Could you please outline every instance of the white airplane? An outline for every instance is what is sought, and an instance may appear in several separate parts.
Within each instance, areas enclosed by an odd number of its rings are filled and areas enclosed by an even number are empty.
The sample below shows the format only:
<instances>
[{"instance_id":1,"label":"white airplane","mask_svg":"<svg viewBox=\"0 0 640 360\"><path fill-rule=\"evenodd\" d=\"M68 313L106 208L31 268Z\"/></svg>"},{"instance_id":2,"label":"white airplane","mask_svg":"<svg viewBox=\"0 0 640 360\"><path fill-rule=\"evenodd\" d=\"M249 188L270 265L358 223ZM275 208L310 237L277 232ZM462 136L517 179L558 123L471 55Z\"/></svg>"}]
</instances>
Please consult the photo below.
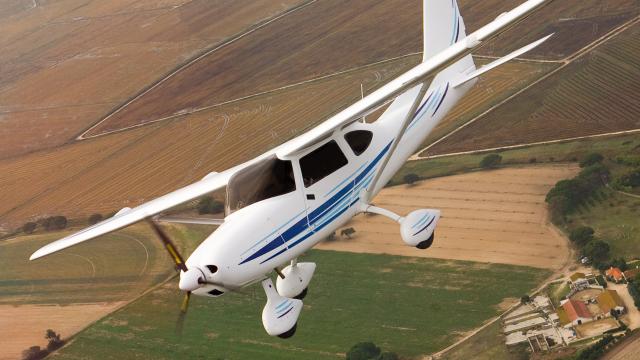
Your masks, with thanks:
<instances>
[{"instance_id":1,"label":"white airplane","mask_svg":"<svg viewBox=\"0 0 640 360\"><path fill-rule=\"evenodd\" d=\"M553 0L528 0L467 37L456 0L423 0L423 62L309 131L252 160L219 173L213 172L197 182L134 208L125 208L106 220L41 248L31 256L33 260L147 219L173 258L180 273L179 288L186 292L178 324L184 319L190 294L214 297L261 282L268 299L262 313L263 326L269 335L287 338L294 334L308 286L316 268L315 263L298 263L297 258L360 213L376 213L390 218L399 223L401 236L406 245L426 250L432 243L441 211L433 209L418 209L405 216L371 205L372 199L420 146L430 132L447 113L473 86L478 76L540 45L548 36L478 69L474 63L471 52ZM185 262L167 235L156 223L159 214L173 207L199 198L226 186L225 218L218 228L202 242ZM362 122L364 116L388 104L388 108L374 123ZM276 287L269 276L275 271L278 275ZM210 223L198 219L185 222ZM435 75L429 85L428 78Z\"/></svg>"}]
</instances>

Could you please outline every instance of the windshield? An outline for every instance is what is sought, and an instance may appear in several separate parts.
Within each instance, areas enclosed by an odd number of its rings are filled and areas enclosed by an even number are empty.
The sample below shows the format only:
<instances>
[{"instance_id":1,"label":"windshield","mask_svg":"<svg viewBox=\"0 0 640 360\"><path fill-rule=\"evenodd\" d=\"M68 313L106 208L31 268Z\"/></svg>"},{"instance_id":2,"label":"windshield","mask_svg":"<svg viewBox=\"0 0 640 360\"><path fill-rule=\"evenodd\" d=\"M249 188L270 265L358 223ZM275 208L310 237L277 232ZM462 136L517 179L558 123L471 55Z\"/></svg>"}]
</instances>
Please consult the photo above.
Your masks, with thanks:
<instances>
[{"instance_id":1,"label":"windshield","mask_svg":"<svg viewBox=\"0 0 640 360\"><path fill-rule=\"evenodd\" d=\"M235 174L229 181L227 188L227 214L234 212L247 206L260 201L295 191L296 188L291 161L280 160L274 156L269 158L248 167Z\"/></svg>"}]
</instances>

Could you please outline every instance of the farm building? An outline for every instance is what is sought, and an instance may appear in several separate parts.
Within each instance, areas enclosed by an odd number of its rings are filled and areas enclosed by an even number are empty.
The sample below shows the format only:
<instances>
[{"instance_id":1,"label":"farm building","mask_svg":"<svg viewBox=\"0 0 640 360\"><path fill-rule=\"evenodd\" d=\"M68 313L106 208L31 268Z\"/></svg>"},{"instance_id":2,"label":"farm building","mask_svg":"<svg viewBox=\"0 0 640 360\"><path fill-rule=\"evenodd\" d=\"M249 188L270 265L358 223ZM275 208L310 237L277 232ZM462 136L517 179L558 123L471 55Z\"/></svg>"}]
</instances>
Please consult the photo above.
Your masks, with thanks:
<instances>
[{"instance_id":1,"label":"farm building","mask_svg":"<svg viewBox=\"0 0 640 360\"><path fill-rule=\"evenodd\" d=\"M561 309L563 310L558 309L557 313L561 324L565 327L582 324L593 320L593 316L589 311L587 307L583 302L575 300L566 300L561 303Z\"/></svg>"},{"instance_id":2,"label":"farm building","mask_svg":"<svg viewBox=\"0 0 640 360\"><path fill-rule=\"evenodd\" d=\"M579 291L583 289L587 288L591 285L590 284L589 280L594 278L593 274L585 274L580 272L576 272L570 276L570 282L571 288L575 290L575 291Z\"/></svg>"},{"instance_id":3,"label":"farm building","mask_svg":"<svg viewBox=\"0 0 640 360\"><path fill-rule=\"evenodd\" d=\"M604 314L610 314L611 310L615 310L618 314L622 314L625 310L624 303L617 292L614 290L604 290L597 298L598 305Z\"/></svg>"},{"instance_id":4,"label":"farm building","mask_svg":"<svg viewBox=\"0 0 640 360\"><path fill-rule=\"evenodd\" d=\"M621 282L625 279L623 274L621 270L619 268L615 267L610 267L610 269L606 270L605 274L608 279L617 283Z\"/></svg>"}]
</instances>

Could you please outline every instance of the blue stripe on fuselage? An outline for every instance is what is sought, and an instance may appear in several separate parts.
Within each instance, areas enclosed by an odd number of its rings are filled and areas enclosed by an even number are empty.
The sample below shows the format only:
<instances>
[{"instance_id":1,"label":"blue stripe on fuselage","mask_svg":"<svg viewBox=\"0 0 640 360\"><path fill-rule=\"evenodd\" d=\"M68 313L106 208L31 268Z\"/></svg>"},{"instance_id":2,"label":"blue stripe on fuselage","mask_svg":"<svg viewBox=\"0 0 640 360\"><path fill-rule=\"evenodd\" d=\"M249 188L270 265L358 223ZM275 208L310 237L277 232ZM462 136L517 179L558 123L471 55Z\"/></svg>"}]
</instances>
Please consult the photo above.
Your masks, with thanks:
<instances>
[{"instance_id":1,"label":"blue stripe on fuselage","mask_svg":"<svg viewBox=\"0 0 640 360\"><path fill-rule=\"evenodd\" d=\"M310 230L309 225L319 220L327 214L334 213L332 210L337 209L344 199L355 186L364 180L369 173L389 150L393 141L388 143L368 166L350 182L328 200L308 215L308 224L307 217L302 218L294 225L285 231L282 235L275 238L267 244L239 264L240 265L257 258L275 249L291 240L307 230L309 232L304 235L302 239L298 240L289 246L282 249L268 259L263 261L264 262L282 253L291 247L312 235L316 231L320 229ZM340 215L349 207L356 202L352 202L350 205L343 209L339 210ZM335 216L331 216L331 221L335 219ZM322 227L327 224L325 222Z\"/></svg>"}]
</instances>

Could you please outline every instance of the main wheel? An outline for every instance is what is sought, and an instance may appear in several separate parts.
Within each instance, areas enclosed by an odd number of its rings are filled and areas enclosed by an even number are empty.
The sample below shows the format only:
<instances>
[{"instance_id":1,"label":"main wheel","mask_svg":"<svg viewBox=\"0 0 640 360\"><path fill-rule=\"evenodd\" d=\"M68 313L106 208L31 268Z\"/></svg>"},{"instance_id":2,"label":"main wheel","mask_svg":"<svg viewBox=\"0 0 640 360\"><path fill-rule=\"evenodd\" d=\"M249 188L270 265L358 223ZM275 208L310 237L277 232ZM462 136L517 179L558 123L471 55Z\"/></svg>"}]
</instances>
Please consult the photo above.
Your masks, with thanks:
<instances>
[{"instance_id":1,"label":"main wheel","mask_svg":"<svg viewBox=\"0 0 640 360\"><path fill-rule=\"evenodd\" d=\"M434 241L435 231L434 232L427 240L421 242L416 245L416 248L421 249L426 249L430 247Z\"/></svg>"},{"instance_id":2,"label":"main wheel","mask_svg":"<svg viewBox=\"0 0 640 360\"><path fill-rule=\"evenodd\" d=\"M295 299L302 300L305 298L308 292L308 287L306 287L302 292L294 297Z\"/></svg>"},{"instance_id":3,"label":"main wheel","mask_svg":"<svg viewBox=\"0 0 640 360\"><path fill-rule=\"evenodd\" d=\"M296 322L293 327L289 330L283 333L278 335L278 337L285 339L292 337L295 333L297 328L297 322Z\"/></svg>"}]
</instances>

